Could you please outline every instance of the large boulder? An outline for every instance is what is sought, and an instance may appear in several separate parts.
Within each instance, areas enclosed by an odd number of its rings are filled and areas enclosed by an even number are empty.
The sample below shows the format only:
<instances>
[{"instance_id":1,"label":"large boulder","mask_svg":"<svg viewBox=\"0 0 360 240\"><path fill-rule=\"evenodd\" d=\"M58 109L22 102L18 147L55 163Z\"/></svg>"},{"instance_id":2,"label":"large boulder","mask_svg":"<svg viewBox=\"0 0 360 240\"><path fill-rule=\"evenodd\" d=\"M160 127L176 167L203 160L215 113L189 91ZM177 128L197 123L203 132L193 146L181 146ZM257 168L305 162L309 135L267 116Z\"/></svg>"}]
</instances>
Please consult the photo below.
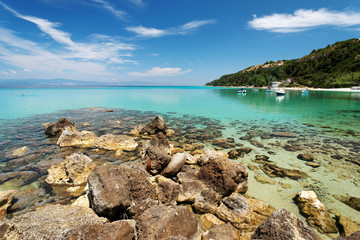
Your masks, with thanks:
<instances>
[{"instance_id":1,"label":"large boulder","mask_svg":"<svg viewBox=\"0 0 360 240\"><path fill-rule=\"evenodd\" d=\"M9 208L14 197L16 193L16 191L14 190L8 190L6 191L1 191L0 194L0 220L4 218L5 217L7 213L7 209Z\"/></svg>"},{"instance_id":2,"label":"large boulder","mask_svg":"<svg viewBox=\"0 0 360 240\"><path fill-rule=\"evenodd\" d=\"M46 206L39 208L34 211L16 216L1 226L0 239L9 240L34 239L63 239L63 233L79 228L82 225L103 224L108 223L107 219L98 217L91 209L77 206L57 205L46 205Z\"/></svg>"},{"instance_id":3,"label":"large boulder","mask_svg":"<svg viewBox=\"0 0 360 240\"><path fill-rule=\"evenodd\" d=\"M172 177L176 175L181 169L183 167L188 156L188 153L184 152L185 153L178 153L171 157L171 161L169 163L162 172L161 174L167 177Z\"/></svg>"},{"instance_id":4,"label":"large boulder","mask_svg":"<svg viewBox=\"0 0 360 240\"><path fill-rule=\"evenodd\" d=\"M356 232L360 231L360 223L354 221L344 216L337 215L336 218L336 223L339 229L340 235L343 236L348 236Z\"/></svg>"},{"instance_id":5,"label":"large boulder","mask_svg":"<svg viewBox=\"0 0 360 240\"><path fill-rule=\"evenodd\" d=\"M61 134L63 130L68 129L76 130L76 126L75 123L65 118L61 118L55 123L46 123L44 127L45 133L47 135L52 136L56 136Z\"/></svg>"},{"instance_id":6,"label":"large boulder","mask_svg":"<svg viewBox=\"0 0 360 240\"><path fill-rule=\"evenodd\" d=\"M197 218L188 208L181 206L166 207L161 205L154 205L148 209L138 218L136 223L136 227L138 231L138 239L147 240L151 240L155 239L159 240L164 239L177 239L200 240L201 236L201 227L199 222Z\"/></svg>"},{"instance_id":7,"label":"large boulder","mask_svg":"<svg viewBox=\"0 0 360 240\"><path fill-rule=\"evenodd\" d=\"M155 190L149 179L149 174L141 167L129 166L125 164L121 165L108 165L96 167L92 173L88 176L89 192L89 197L91 208L99 215L108 217L114 219L119 219L124 216L129 216L133 215L129 208L135 206L145 199L150 198L155 199Z\"/></svg>"},{"instance_id":8,"label":"large boulder","mask_svg":"<svg viewBox=\"0 0 360 240\"><path fill-rule=\"evenodd\" d=\"M209 160L203 164L203 165L200 169L198 176L200 180L201 180L212 189L219 193L219 194L223 196L227 196L231 195L234 191L238 189L238 185L243 183L247 183L247 179L248 175L245 167L237 162L233 162L226 158L218 158L213 160ZM247 184L243 187L246 188Z\"/></svg>"},{"instance_id":9,"label":"large boulder","mask_svg":"<svg viewBox=\"0 0 360 240\"><path fill-rule=\"evenodd\" d=\"M161 116L156 116L154 120L147 124L144 130L149 134L153 135L159 133L157 132L161 132L165 134L166 134L166 129L168 129L168 128L164 120Z\"/></svg>"},{"instance_id":10,"label":"large boulder","mask_svg":"<svg viewBox=\"0 0 360 240\"><path fill-rule=\"evenodd\" d=\"M145 152L144 157L144 161L146 162L147 166L147 170L153 175L161 173L171 160L170 152L171 153L169 142L165 137L165 136L162 132L158 132L145 146L144 151Z\"/></svg>"},{"instance_id":11,"label":"large boulder","mask_svg":"<svg viewBox=\"0 0 360 240\"><path fill-rule=\"evenodd\" d=\"M317 229L321 233L327 234L330 233L337 233L338 231L337 226L336 228L335 222L329 215L324 205L318 198L314 191L303 191L296 194L294 199L298 206L302 214L306 216L308 224L313 227Z\"/></svg>"},{"instance_id":12,"label":"large boulder","mask_svg":"<svg viewBox=\"0 0 360 240\"><path fill-rule=\"evenodd\" d=\"M124 135L119 135L107 134L99 137L95 140L95 147L98 148L108 150L112 150L116 151L118 150L129 151L133 151L137 148L138 144L134 140L134 139L128 136Z\"/></svg>"},{"instance_id":13,"label":"large boulder","mask_svg":"<svg viewBox=\"0 0 360 240\"><path fill-rule=\"evenodd\" d=\"M69 147L90 148L94 148L97 137L94 132L86 131L82 131L80 132L76 130L69 129L65 129L60 136L57 142L57 144L61 147Z\"/></svg>"},{"instance_id":14,"label":"large boulder","mask_svg":"<svg viewBox=\"0 0 360 240\"><path fill-rule=\"evenodd\" d=\"M238 230L231 225L230 223L225 223L227 224L222 224L216 225L211 228L202 235L202 239L205 240L236 240L241 239L240 237L239 230Z\"/></svg>"},{"instance_id":15,"label":"large boulder","mask_svg":"<svg viewBox=\"0 0 360 240\"><path fill-rule=\"evenodd\" d=\"M252 235L251 239L258 240L256 239L269 240L298 240L302 239L311 240L317 240L318 238L314 230L311 228L299 218L285 209L278 209L271 214L268 219L261 224Z\"/></svg>"},{"instance_id":16,"label":"large boulder","mask_svg":"<svg viewBox=\"0 0 360 240\"><path fill-rule=\"evenodd\" d=\"M97 166L90 158L85 155L81 153L74 153L69 156L63 161L58 164L52 165L48 171L48 175L45 181L54 188L55 193L62 195L65 189L69 195L74 196L78 196L82 194L87 183L87 179L89 175L93 170Z\"/></svg>"}]
</instances>

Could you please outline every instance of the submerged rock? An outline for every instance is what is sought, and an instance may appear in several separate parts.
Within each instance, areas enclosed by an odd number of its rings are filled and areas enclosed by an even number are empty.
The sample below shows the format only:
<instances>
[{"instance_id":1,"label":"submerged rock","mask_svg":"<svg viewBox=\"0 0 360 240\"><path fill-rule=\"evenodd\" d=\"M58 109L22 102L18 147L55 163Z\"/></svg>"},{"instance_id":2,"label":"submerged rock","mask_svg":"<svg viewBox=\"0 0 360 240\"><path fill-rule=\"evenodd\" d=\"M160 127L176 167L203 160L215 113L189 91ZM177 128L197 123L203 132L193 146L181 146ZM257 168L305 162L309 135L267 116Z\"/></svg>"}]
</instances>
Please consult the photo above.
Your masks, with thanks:
<instances>
[{"instance_id":1,"label":"submerged rock","mask_svg":"<svg viewBox=\"0 0 360 240\"><path fill-rule=\"evenodd\" d=\"M129 151L133 151L137 148L138 144L134 140L134 139L128 136L124 135L119 135L107 134L101 136L96 139L94 143L96 148L98 148L108 150L119 151L117 150Z\"/></svg>"},{"instance_id":2,"label":"submerged rock","mask_svg":"<svg viewBox=\"0 0 360 240\"><path fill-rule=\"evenodd\" d=\"M23 146L23 147L18 148L12 151L11 156L14 157L21 157L27 154L30 150L27 146Z\"/></svg>"},{"instance_id":3,"label":"submerged rock","mask_svg":"<svg viewBox=\"0 0 360 240\"><path fill-rule=\"evenodd\" d=\"M306 173L296 169L287 169L276 166L278 165L272 164L264 164L260 166L260 167L263 172L270 177L282 177L280 178L288 177L295 180L302 178L306 178L307 176L307 174Z\"/></svg>"},{"instance_id":4,"label":"submerged rock","mask_svg":"<svg viewBox=\"0 0 360 240\"><path fill-rule=\"evenodd\" d=\"M308 161L314 161L314 157L309 154L298 154L297 158L301 160Z\"/></svg>"},{"instance_id":5,"label":"submerged rock","mask_svg":"<svg viewBox=\"0 0 360 240\"><path fill-rule=\"evenodd\" d=\"M55 123L46 123L44 128L45 130L45 134L50 136L54 136L59 135L66 129L76 130L76 126L75 123L65 118L61 118Z\"/></svg>"},{"instance_id":6,"label":"submerged rock","mask_svg":"<svg viewBox=\"0 0 360 240\"><path fill-rule=\"evenodd\" d=\"M276 183L276 181L267 177L263 175L254 175L254 179L259 182L265 184L275 185Z\"/></svg>"},{"instance_id":7,"label":"submerged rock","mask_svg":"<svg viewBox=\"0 0 360 240\"><path fill-rule=\"evenodd\" d=\"M8 190L6 191L1 191L0 194L0 220L4 218L5 217L7 213L7 209L9 208L14 197L16 193L16 191L14 190Z\"/></svg>"},{"instance_id":8,"label":"submerged rock","mask_svg":"<svg viewBox=\"0 0 360 240\"><path fill-rule=\"evenodd\" d=\"M287 132L273 132L271 135L271 136L276 137L292 138L296 137L295 136L293 133Z\"/></svg>"},{"instance_id":9,"label":"submerged rock","mask_svg":"<svg viewBox=\"0 0 360 240\"><path fill-rule=\"evenodd\" d=\"M311 240L319 240L314 230L311 228L299 218L285 209L278 209L271 214L268 219L259 226L251 237L251 239L255 240L259 239L266 240L298 240L302 239Z\"/></svg>"},{"instance_id":10,"label":"submerged rock","mask_svg":"<svg viewBox=\"0 0 360 240\"><path fill-rule=\"evenodd\" d=\"M61 147L69 147L90 148L94 148L97 137L94 132L86 131L82 131L80 132L76 130L69 129L65 129L62 133L57 142L57 144Z\"/></svg>"},{"instance_id":11,"label":"submerged rock","mask_svg":"<svg viewBox=\"0 0 360 240\"><path fill-rule=\"evenodd\" d=\"M168 207L160 205L154 205L145 211L137 220L136 224L136 228L138 231L138 239L147 240L160 239L183 239L196 240L200 239L202 230L199 222L196 216L187 208L182 206L178 206Z\"/></svg>"},{"instance_id":12,"label":"submerged rock","mask_svg":"<svg viewBox=\"0 0 360 240\"><path fill-rule=\"evenodd\" d=\"M355 197L351 196L334 195L333 195L336 199L344 203L352 208L358 210L356 211L360 211L360 198Z\"/></svg>"},{"instance_id":13,"label":"submerged rock","mask_svg":"<svg viewBox=\"0 0 360 240\"><path fill-rule=\"evenodd\" d=\"M338 230L333 219L329 215L325 207L322 202L320 202L314 191L302 191L297 194L294 199L300 210L302 214L306 216L309 225L317 229L321 233L326 233L324 234L333 233L337 233Z\"/></svg>"}]
</instances>

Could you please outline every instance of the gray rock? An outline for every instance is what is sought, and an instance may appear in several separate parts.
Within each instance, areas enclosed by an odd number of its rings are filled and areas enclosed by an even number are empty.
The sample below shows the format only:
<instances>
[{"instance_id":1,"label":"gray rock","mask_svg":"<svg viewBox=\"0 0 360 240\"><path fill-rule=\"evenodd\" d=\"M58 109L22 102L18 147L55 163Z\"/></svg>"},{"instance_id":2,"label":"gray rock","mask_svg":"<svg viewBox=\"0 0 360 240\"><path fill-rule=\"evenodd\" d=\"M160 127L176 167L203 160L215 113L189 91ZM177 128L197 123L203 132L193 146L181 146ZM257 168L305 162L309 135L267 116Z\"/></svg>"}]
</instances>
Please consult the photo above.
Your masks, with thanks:
<instances>
[{"instance_id":1,"label":"gray rock","mask_svg":"<svg viewBox=\"0 0 360 240\"><path fill-rule=\"evenodd\" d=\"M155 175L161 173L164 168L168 165L171 160L170 152L170 146L167 140L162 132L159 132L146 144L145 149L144 161L146 162L147 168L148 171Z\"/></svg>"},{"instance_id":2,"label":"gray rock","mask_svg":"<svg viewBox=\"0 0 360 240\"><path fill-rule=\"evenodd\" d=\"M333 239L335 240L359 240L360 238L360 231L358 231L354 233L349 236L343 237L339 237Z\"/></svg>"},{"instance_id":3,"label":"gray rock","mask_svg":"<svg viewBox=\"0 0 360 240\"><path fill-rule=\"evenodd\" d=\"M76 130L76 126L75 123L65 118L61 118L55 123L46 123L44 128L45 130L45 134L51 136L53 136L60 135L65 128Z\"/></svg>"},{"instance_id":4,"label":"gray rock","mask_svg":"<svg viewBox=\"0 0 360 240\"><path fill-rule=\"evenodd\" d=\"M154 134L158 134L156 133L161 132L165 134L166 134L166 129L168 128L164 120L161 116L156 116L154 120L153 120L148 124L146 126L144 130L149 134L153 135Z\"/></svg>"},{"instance_id":5,"label":"gray rock","mask_svg":"<svg viewBox=\"0 0 360 240\"><path fill-rule=\"evenodd\" d=\"M187 159L188 153L178 153L173 156L172 157L170 162L169 163L162 172L161 174L165 176L166 177L171 177L176 175L181 169L185 163L186 159Z\"/></svg>"},{"instance_id":6,"label":"gray rock","mask_svg":"<svg viewBox=\"0 0 360 240\"><path fill-rule=\"evenodd\" d=\"M222 224L216 225L211 228L203 234L202 239L205 240L236 240L240 239L239 233L237 229L233 227L230 223L226 223L228 224Z\"/></svg>"},{"instance_id":7,"label":"gray rock","mask_svg":"<svg viewBox=\"0 0 360 240\"><path fill-rule=\"evenodd\" d=\"M300 239L313 240L317 240L318 238L314 230L311 228L299 218L285 209L278 209L271 214L269 218L258 227L250 239L256 240L260 239L265 240L296 240Z\"/></svg>"}]
</instances>

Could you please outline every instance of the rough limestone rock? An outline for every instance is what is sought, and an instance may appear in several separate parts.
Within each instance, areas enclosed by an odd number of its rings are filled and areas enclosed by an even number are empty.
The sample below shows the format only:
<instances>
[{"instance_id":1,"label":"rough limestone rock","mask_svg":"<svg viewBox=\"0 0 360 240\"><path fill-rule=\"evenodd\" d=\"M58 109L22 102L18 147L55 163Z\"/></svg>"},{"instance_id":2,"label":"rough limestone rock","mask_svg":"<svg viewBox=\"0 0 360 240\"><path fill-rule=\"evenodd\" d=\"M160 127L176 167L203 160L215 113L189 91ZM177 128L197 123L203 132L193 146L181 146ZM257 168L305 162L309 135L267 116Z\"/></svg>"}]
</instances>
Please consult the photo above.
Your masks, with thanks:
<instances>
[{"instance_id":1,"label":"rough limestone rock","mask_svg":"<svg viewBox=\"0 0 360 240\"><path fill-rule=\"evenodd\" d=\"M351 236L343 237L339 237L333 239L335 240L359 240L360 238L360 231L359 231L357 232L356 232L350 235Z\"/></svg>"},{"instance_id":2,"label":"rough limestone rock","mask_svg":"<svg viewBox=\"0 0 360 240\"><path fill-rule=\"evenodd\" d=\"M314 191L303 191L296 194L294 199L296 202L301 212L307 217L307 221L309 225L317 229L321 233L327 234L328 233L337 233L338 230L333 219L329 215L325 207L322 202L320 202Z\"/></svg>"},{"instance_id":3,"label":"rough limestone rock","mask_svg":"<svg viewBox=\"0 0 360 240\"><path fill-rule=\"evenodd\" d=\"M336 218L336 222L341 236L348 236L358 231L360 231L360 223L358 223L354 221L349 218L342 216L337 215Z\"/></svg>"},{"instance_id":4,"label":"rough limestone rock","mask_svg":"<svg viewBox=\"0 0 360 240\"><path fill-rule=\"evenodd\" d=\"M158 200L162 203L166 205L176 205L177 202L176 201L179 195L180 189L180 188L179 184L171 180L166 180L168 181L162 181L157 184L156 193L157 191Z\"/></svg>"},{"instance_id":5,"label":"rough limestone rock","mask_svg":"<svg viewBox=\"0 0 360 240\"><path fill-rule=\"evenodd\" d=\"M311 161L309 162L314 161L314 157L312 155L308 154L298 154L297 158L304 161Z\"/></svg>"},{"instance_id":6,"label":"rough limestone rock","mask_svg":"<svg viewBox=\"0 0 360 240\"><path fill-rule=\"evenodd\" d=\"M239 163L233 162L226 158L218 158L216 159L207 161L200 169L198 176L200 180L201 180L212 189L218 193L223 196L228 196L232 193L237 189L239 184L243 183L247 183L247 179L248 175L245 167Z\"/></svg>"},{"instance_id":7,"label":"rough limestone rock","mask_svg":"<svg viewBox=\"0 0 360 240\"><path fill-rule=\"evenodd\" d=\"M195 211L206 213L215 213L218 206L218 204L220 200L220 195L215 192L215 191L208 189L209 190L205 190L201 191L201 194L196 198L193 207L197 210Z\"/></svg>"},{"instance_id":8,"label":"rough limestone rock","mask_svg":"<svg viewBox=\"0 0 360 240\"><path fill-rule=\"evenodd\" d=\"M293 133L287 132L273 132L271 135L271 136L276 137L292 138L296 137L295 136Z\"/></svg>"},{"instance_id":9,"label":"rough limestone rock","mask_svg":"<svg viewBox=\"0 0 360 240\"><path fill-rule=\"evenodd\" d=\"M271 214L269 218L258 227L250 239L257 240L259 239L266 240L318 240L317 236L314 230L311 228L299 218L285 209L278 209Z\"/></svg>"},{"instance_id":10,"label":"rough limestone rock","mask_svg":"<svg viewBox=\"0 0 360 240\"><path fill-rule=\"evenodd\" d=\"M204 213L206 214L200 215L199 219L203 230L206 231L216 225L224 224L224 222L222 221L214 215L209 213Z\"/></svg>"},{"instance_id":11,"label":"rough limestone rock","mask_svg":"<svg viewBox=\"0 0 360 240\"><path fill-rule=\"evenodd\" d=\"M202 239L205 240L236 240L240 239L240 237L239 230L238 230L231 225L230 223L228 223L224 224L216 225L208 230L202 235Z\"/></svg>"},{"instance_id":12,"label":"rough limestone rock","mask_svg":"<svg viewBox=\"0 0 360 240\"><path fill-rule=\"evenodd\" d=\"M171 161L169 163L162 172L161 174L165 176L166 177L172 177L176 175L181 169L183 167L188 156L187 153L178 153L171 157Z\"/></svg>"},{"instance_id":13,"label":"rough limestone rock","mask_svg":"<svg viewBox=\"0 0 360 240\"><path fill-rule=\"evenodd\" d=\"M1 191L0 194L0 220L4 218L6 216L7 210L10 206L13 199L16 193L16 191L14 190L9 190L5 191Z\"/></svg>"},{"instance_id":14,"label":"rough limestone rock","mask_svg":"<svg viewBox=\"0 0 360 240\"><path fill-rule=\"evenodd\" d=\"M159 132L163 132L161 133L166 134L166 129L168 128L164 120L161 116L156 116L154 120L147 124L145 128L145 132L146 132L151 135L157 134Z\"/></svg>"},{"instance_id":15,"label":"rough limestone rock","mask_svg":"<svg viewBox=\"0 0 360 240\"><path fill-rule=\"evenodd\" d=\"M179 194L177 200L179 202L193 202L200 196L202 191L209 188L201 181L199 180L194 180L188 179L190 180L183 180L181 184L180 185L180 189Z\"/></svg>"},{"instance_id":16,"label":"rough limestone rock","mask_svg":"<svg viewBox=\"0 0 360 240\"><path fill-rule=\"evenodd\" d=\"M148 169L153 175L161 173L166 166L168 165L171 160L170 152L171 154L171 152L169 143L162 132L159 132L147 143L145 147L145 151L144 160L146 164Z\"/></svg>"},{"instance_id":17,"label":"rough limestone rock","mask_svg":"<svg viewBox=\"0 0 360 240\"><path fill-rule=\"evenodd\" d=\"M143 200L149 198L155 198L155 190L149 179L149 174L143 169L121 164L123 165L108 165L96 167L92 173L88 176L89 192L89 197L91 208L99 215L111 218L119 218L123 215L131 216L133 214L129 210L130 206L134 207Z\"/></svg>"},{"instance_id":18,"label":"rough limestone rock","mask_svg":"<svg viewBox=\"0 0 360 240\"><path fill-rule=\"evenodd\" d=\"M23 146L23 147L18 148L12 151L11 156L14 157L21 157L27 154L30 150L27 146Z\"/></svg>"},{"instance_id":19,"label":"rough limestone rock","mask_svg":"<svg viewBox=\"0 0 360 240\"><path fill-rule=\"evenodd\" d=\"M133 151L137 148L138 144L134 140L134 139L128 136L124 135L119 135L108 134L98 137L95 141L95 147L98 148L108 150L119 151L117 150L129 151Z\"/></svg>"},{"instance_id":20,"label":"rough limestone rock","mask_svg":"<svg viewBox=\"0 0 360 240\"><path fill-rule=\"evenodd\" d=\"M220 158L227 158L229 157L227 153L226 152L211 150L206 150L204 154L201 154L200 158L198 160L198 164L201 166L205 164L206 162Z\"/></svg>"},{"instance_id":21,"label":"rough limestone rock","mask_svg":"<svg viewBox=\"0 0 360 240\"><path fill-rule=\"evenodd\" d=\"M306 173L301 171L297 169L290 169L282 168L274 164L270 163L271 164L264 164L260 166L261 170L267 175L270 177L274 178L275 177L279 177L283 178L286 177L296 180L303 178L307 178L308 176Z\"/></svg>"},{"instance_id":22,"label":"rough limestone rock","mask_svg":"<svg viewBox=\"0 0 360 240\"><path fill-rule=\"evenodd\" d=\"M68 231L63 234L59 239L64 240L86 240L90 239L103 240L131 240L135 239L136 233L135 224L135 220L123 220L119 221L115 221L111 223L102 224L96 223L89 225L81 225L78 227Z\"/></svg>"},{"instance_id":23,"label":"rough limestone rock","mask_svg":"<svg viewBox=\"0 0 360 240\"><path fill-rule=\"evenodd\" d=\"M148 209L138 218L136 223L136 227L138 231L138 239L147 240L151 240L155 239L159 240L164 239L177 239L200 240L202 230L199 222L196 216L187 208L182 206L178 206L168 207L161 205L154 205Z\"/></svg>"},{"instance_id":24,"label":"rough limestone rock","mask_svg":"<svg viewBox=\"0 0 360 240\"><path fill-rule=\"evenodd\" d=\"M69 129L65 129L60 136L57 142L57 144L61 147L69 147L90 148L94 148L95 144L95 140L97 139L95 133L88 131L82 131L80 132L76 130Z\"/></svg>"},{"instance_id":25,"label":"rough limestone rock","mask_svg":"<svg viewBox=\"0 0 360 240\"><path fill-rule=\"evenodd\" d=\"M351 196L334 195L333 195L336 199L357 210L358 211L360 211L360 198Z\"/></svg>"},{"instance_id":26,"label":"rough limestone rock","mask_svg":"<svg viewBox=\"0 0 360 240\"><path fill-rule=\"evenodd\" d=\"M45 130L45 134L50 136L54 136L59 135L61 134L63 130L68 129L76 130L76 126L75 123L65 118L61 118L55 123L46 123L44 128Z\"/></svg>"},{"instance_id":27,"label":"rough limestone rock","mask_svg":"<svg viewBox=\"0 0 360 240\"><path fill-rule=\"evenodd\" d=\"M135 128L131 130L130 133L132 135L137 136L141 134L144 134L145 132L145 127L147 127L143 124L138 125L140 126L133 127Z\"/></svg>"},{"instance_id":28,"label":"rough limestone rock","mask_svg":"<svg viewBox=\"0 0 360 240\"><path fill-rule=\"evenodd\" d=\"M9 240L36 239L42 239L46 240L55 239L63 239L63 233L79 228L79 225L105 224L109 221L107 219L98 217L91 209L77 206L57 205L47 205L30 212L16 216L1 226L0 239Z\"/></svg>"},{"instance_id":29,"label":"rough limestone rock","mask_svg":"<svg viewBox=\"0 0 360 240\"><path fill-rule=\"evenodd\" d=\"M48 175L45 181L50 185L51 185L55 192L56 193L61 195L62 190L67 189L70 187L79 187L76 191L69 193L73 196L78 196L82 194L87 183L87 179L89 175L93 170L97 166L90 158L85 155L81 153L74 153L69 156L63 161L58 164L52 165L48 171Z\"/></svg>"}]
</instances>

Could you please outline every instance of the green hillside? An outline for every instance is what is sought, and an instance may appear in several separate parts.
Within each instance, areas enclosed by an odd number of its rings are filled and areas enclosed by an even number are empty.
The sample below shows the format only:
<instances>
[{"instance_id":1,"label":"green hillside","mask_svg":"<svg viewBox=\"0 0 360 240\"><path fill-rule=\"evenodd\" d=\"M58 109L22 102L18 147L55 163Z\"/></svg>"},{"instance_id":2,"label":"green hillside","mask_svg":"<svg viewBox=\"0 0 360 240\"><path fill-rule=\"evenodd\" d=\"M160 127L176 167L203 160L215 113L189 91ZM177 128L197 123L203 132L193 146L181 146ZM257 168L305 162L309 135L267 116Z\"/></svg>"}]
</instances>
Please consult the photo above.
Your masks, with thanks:
<instances>
[{"instance_id":1,"label":"green hillside","mask_svg":"<svg viewBox=\"0 0 360 240\"><path fill-rule=\"evenodd\" d=\"M360 39L351 39L345 41L337 42L322 49L314 50L309 54L299 59L285 60L274 62L267 62L261 65L253 66L233 74L224 75L218 79L206 84L206 86L239 86L252 85L257 87L266 86L275 81L281 81L287 79L294 79L288 86L302 86L322 88L333 88L348 87L360 85Z\"/></svg>"}]
</instances>

